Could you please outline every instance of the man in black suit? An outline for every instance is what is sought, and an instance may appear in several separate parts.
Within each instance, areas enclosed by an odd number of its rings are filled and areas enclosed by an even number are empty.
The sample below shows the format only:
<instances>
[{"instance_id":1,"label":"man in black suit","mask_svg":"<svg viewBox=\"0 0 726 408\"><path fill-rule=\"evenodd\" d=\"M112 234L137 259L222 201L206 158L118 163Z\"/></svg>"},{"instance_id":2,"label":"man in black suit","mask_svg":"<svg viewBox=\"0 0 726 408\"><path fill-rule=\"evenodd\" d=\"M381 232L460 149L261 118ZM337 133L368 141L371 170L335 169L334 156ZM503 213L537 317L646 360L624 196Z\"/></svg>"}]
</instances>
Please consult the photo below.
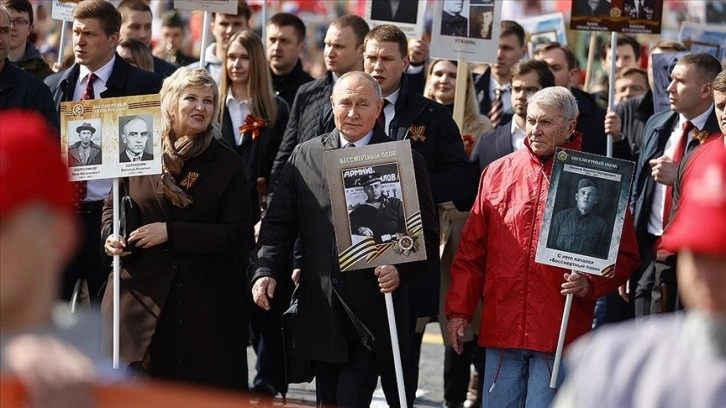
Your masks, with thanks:
<instances>
[{"instance_id":1,"label":"man in black suit","mask_svg":"<svg viewBox=\"0 0 726 408\"><path fill-rule=\"evenodd\" d=\"M142 0L124 0L118 5L118 10L121 14L122 18L122 23L120 31L120 39L136 39L142 42L148 47L150 47L152 38L152 22L153 16L150 7ZM170 75L179 67L153 55L154 74L155 73L165 78Z\"/></svg>"},{"instance_id":2,"label":"man in black suit","mask_svg":"<svg viewBox=\"0 0 726 408\"><path fill-rule=\"evenodd\" d=\"M671 74L672 81L667 88L670 101L670 110L653 115L646 123L643 134L643 143L637 165L630 200L640 252L641 266L631 278L631 288L637 288L634 294L635 315L641 316L660 311L660 307L652 308L651 299L655 276L655 245L659 242L671 212L672 200L672 187L675 182L678 164L708 137L719 133L719 126L715 116L712 92L712 82L722 69L718 60L709 54L697 53L687 55L679 59Z\"/></svg>"},{"instance_id":3,"label":"man in black suit","mask_svg":"<svg viewBox=\"0 0 726 408\"><path fill-rule=\"evenodd\" d=\"M408 23L412 24L416 23L418 2L407 0L372 0L371 5L371 19L376 20L387 21L395 23Z\"/></svg>"},{"instance_id":4,"label":"man in black suit","mask_svg":"<svg viewBox=\"0 0 726 408\"><path fill-rule=\"evenodd\" d=\"M495 129L481 136L472 153L472 161L478 168L480 174L490 163L517 150L523 149L526 136L526 122L527 100L531 95L544 88L554 86L554 76L544 61L530 60L525 62L520 62L512 68L512 80L511 103L514 110L514 115L505 115L502 119L502 124Z\"/></svg>"},{"instance_id":5,"label":"man in black suit","mask_svg":"<svg viewBox=\"0 0 726 408\"><path fill-rule=\"evenodd\" d=\"M435 205L451 201L462 203L474 198L476 185L475 176L466 154L459 130L448 109L442 105L426 98L412 90L404 73L409 65L408 44L405 34L396 26L387 24L375 27L366 36L364 46L364 71L375 78L381 87L384 99L384 108L379 120L386 134L393 140L410 140L412 148L424 157L429 174ZM428 251L426 269L410 285L410 309L412 322L419 318L427 319L439 314L438 302L440 287L439 253L435 251ZM423 333L419 331L413 338L411 356L415 361L409 366L415 372L407 373L407 392L411 401L415 395L417 381L419 352Z\"/></svg>"},{"instance_id":6,"label":"man in black suit","mask_svg":"<svg viewBox=\"0 0 726 408\"><path fill-rule=\"evenodd\" d=\"M525 42L525 32L522 26L513 21L501 21L501 31L498 43L497 61L481 75L475 79L475 86L480 112L490 118L495 127L501 122L501 115L513 112L510 98L511 78L511 68L527 54L527 48ZM498 100L497 93L500 94L499 104L493 103ZM500 119L495 120L498 114Z\"/></svg>"},{"instance_id":7,"label":"man in black suit","mask_svg":"<svg viewBox=\"0 0 726 408\"><path fill-rule=\"evenodd\" d=\"M148 139L150 133L148 124L142 118L136 117L128 121L123 127L120 133L120 137L125 147L120 156L120 162L129 162L153 160L153 155L146 152L146 147Z\"/></svg>"},{"instance_id":8,"label":"man in black suit","mask_svg":"<svg viewBox=\"0 0 726 408\"><path fill-rule=\"evenodd\" d=\"M121 15L112 4L102 0L87 0L82 2L74 9L73 34L73 43L76 62L69 68L47 77L45 81L52 93L56 106L60 113L60 103L68 101L150 94L158 93L161 88L161 78L157 75L131 66L114 53L119 39L119 31L121 24ZM91 299L100 301L100 291L106 280L107 273L102 264L100 246L101 211L104 199L108 196L111 186L111 180L93 180L86 183L76 183L78 193L85 193L78 210L83 221L85 240L80 253L72 263L64 278L63 297L70 300L77 279L86 278Z\"/></svg>"},{"instance_id":9,"label":"man in black suit","mask_svg":"<svg viewBox=\"0 0 726 408\"><path fill-rule=\"evenodd\" d=\"M42 114L50 126L57 132L59 125L58 116L53 104L53 100L50 92L40 79L12 64L8 58L10 47L10 17L6 10L0 6L0 111L14 108L34 110Z\"/></svg>"},{"instance_id":10,"label":"man in black suit","mask_svg":"<svg viewBox=\"0 0 726 408\"><path fill-rule=\"evenodd\" d=\"M278 281L290 278L282 266L298 233L304 247L302 274L299 279L296 324L292 337L295 345L295 356L312 362L316 379L316 398L319 406L342 406L369 407L379 374L390 406L399 407L392 351L383 296L379 292L392 293L403 366L406 370L409 338L407 311L408 282L422 268L422 262L388 265L341 273L337 256L330 198L323 157L325 151L345 147L349 148L390 141L376 124L376 118L382 108L381 89L372 77L362 72L349 72L337 80L330 100L333 105L336 130L303 143L297 147L284 167L275 196L263 221L257 247L253 254L251 270L254 274L252 294L256 304L268 311ZM421 156L413 150L413 161L415 178L426 246L437 249L438 227L427 172ZM413 406L413 400L408 398L408 405Z\"/></svg>"},{"instance_id":11,"label":"man in black suit","mask_svg":"<svg viewBox=\"0 0 726 408\"><path fill-rule=\"evenodd\" d=\"M574 16L583 17L594 17L609 16L610 8L610 3L606 0L576 0L576 5L577 5L573 14Z\"/></svg>"}]
</instances>

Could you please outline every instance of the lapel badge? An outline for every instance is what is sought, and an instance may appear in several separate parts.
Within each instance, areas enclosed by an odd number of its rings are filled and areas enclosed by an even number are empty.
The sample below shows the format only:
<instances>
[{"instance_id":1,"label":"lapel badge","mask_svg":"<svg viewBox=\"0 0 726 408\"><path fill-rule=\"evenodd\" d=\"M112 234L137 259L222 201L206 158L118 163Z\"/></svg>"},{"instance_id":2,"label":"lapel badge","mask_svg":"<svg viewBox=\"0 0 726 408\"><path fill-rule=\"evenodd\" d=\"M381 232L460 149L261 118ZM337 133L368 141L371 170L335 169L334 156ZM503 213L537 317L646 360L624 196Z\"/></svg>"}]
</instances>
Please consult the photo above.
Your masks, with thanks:
<instances>
[{"instance_id":1,"label":"lapel badge","mask_svg":"<svg viewBox=\"0 0 726 408\"><path fill-rule=\"evenodd\" d=\"M425 131L425 125L421 125L417 126L413 125L409 127L408 132L409 130L410 139L415 142L423 142L426 140Z\"/></svg>"}]
</instances>

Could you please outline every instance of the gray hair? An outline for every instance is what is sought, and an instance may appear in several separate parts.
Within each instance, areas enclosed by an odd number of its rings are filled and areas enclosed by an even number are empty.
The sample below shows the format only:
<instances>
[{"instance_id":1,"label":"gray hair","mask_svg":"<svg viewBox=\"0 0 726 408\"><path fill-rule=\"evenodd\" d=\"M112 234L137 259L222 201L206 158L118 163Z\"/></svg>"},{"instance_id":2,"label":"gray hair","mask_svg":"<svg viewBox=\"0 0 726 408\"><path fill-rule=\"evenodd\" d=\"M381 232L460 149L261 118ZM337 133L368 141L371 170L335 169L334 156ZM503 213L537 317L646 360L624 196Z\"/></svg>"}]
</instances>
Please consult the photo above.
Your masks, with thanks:
<instances>
[{"instance_id":1,"label":"gray hair","mask_svg":"<svg viewBox=\"0 0 726 408\"><path fill-rule=\"evenodd\" d=\"M567 121L576 120L579 112L576 99L567 88L560 86L546 87L537 92L528 99L528 104L531 105L535 104L542 106L556 108L560 109L565 120Z\"/></svg>"},{"instance_id":2,"label":"gray hair","mask_svg":"<svg viewBox=\"0 0 726 408\"><path fill-rule=\"evenodd\" d=\"M384 99L382 93L380 86L376 80L370 75L364 72L360 71L352 71L344 74L336 81L333 90L334 94L340 83L345 79L349 77L356 76L362 77L370 82L375 91L378 100Z\"/></svg>"}]
</instances>

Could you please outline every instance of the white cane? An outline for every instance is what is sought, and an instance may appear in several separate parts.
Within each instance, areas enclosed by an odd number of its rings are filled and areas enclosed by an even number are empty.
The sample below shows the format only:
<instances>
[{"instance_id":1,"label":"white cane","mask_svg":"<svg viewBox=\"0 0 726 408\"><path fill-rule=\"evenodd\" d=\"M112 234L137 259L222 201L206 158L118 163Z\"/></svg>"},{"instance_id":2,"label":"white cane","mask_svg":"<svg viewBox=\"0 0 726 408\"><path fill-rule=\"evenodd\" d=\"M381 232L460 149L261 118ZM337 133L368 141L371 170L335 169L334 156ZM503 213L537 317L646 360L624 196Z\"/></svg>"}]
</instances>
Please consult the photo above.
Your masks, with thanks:
<instances>
[{"instance_id":1,"label":"white cane","mask_svg":"<svg viewBox=\"0 0 726 408\"><path fill-rule=\"evenodd\" d=\"M113 260L113 346L112 363L114 369L118 369L119 365L120 313L120 280L119 276L120 272L120 255L114 255ZM113 200L113 233L117 238L119 235L120 224L119 217L119 179L114 177L112 190Z\"/></svg>"},{"instance_id":2,"label":"white cane","mask_svg":"<svg viewBox=\"0 0 726 408\"><path fill-rule=\"evenodd\" d=\"M385 293L384 295L385 301L392 347L398 392L401 407L408 407L405 392L404 382L401 358L394 311L393 306L392 293Z\"/></svg>"},{"instance_id":3,"label":"white cane","mask_svg":"<svg viewBox=\"0 0 726 408\"><path fill-rule=\"evenodd\" d=\"M569 293L566 297L563 315L559 336L553 369L550 384L550 388L557 388L557 380L559 372L567 327L573 299L573 294Z\"/></svg>"}]
</instances>

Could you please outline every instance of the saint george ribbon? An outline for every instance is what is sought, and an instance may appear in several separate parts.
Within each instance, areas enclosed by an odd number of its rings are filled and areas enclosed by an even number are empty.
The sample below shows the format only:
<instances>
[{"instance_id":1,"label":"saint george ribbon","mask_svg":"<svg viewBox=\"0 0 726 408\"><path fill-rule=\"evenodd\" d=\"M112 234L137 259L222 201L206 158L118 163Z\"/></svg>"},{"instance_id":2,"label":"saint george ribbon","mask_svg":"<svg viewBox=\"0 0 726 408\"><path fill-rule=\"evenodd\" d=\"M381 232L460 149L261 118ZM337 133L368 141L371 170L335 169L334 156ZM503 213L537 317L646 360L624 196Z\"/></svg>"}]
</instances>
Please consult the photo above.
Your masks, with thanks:
<instances>
[{"instance_id":1,"label":"saint george ribbon","mask_svg":"<svg viewBox=\"0 0 726 408\"><path fill-rule=\"evenodd\" d=\"M251 132L251 138L253 142L259 137L261 133L267 126L267 121L257 117L248 114L245 119L244 123L239 128L240 134Z\"/></svg>"}]
</instances>

